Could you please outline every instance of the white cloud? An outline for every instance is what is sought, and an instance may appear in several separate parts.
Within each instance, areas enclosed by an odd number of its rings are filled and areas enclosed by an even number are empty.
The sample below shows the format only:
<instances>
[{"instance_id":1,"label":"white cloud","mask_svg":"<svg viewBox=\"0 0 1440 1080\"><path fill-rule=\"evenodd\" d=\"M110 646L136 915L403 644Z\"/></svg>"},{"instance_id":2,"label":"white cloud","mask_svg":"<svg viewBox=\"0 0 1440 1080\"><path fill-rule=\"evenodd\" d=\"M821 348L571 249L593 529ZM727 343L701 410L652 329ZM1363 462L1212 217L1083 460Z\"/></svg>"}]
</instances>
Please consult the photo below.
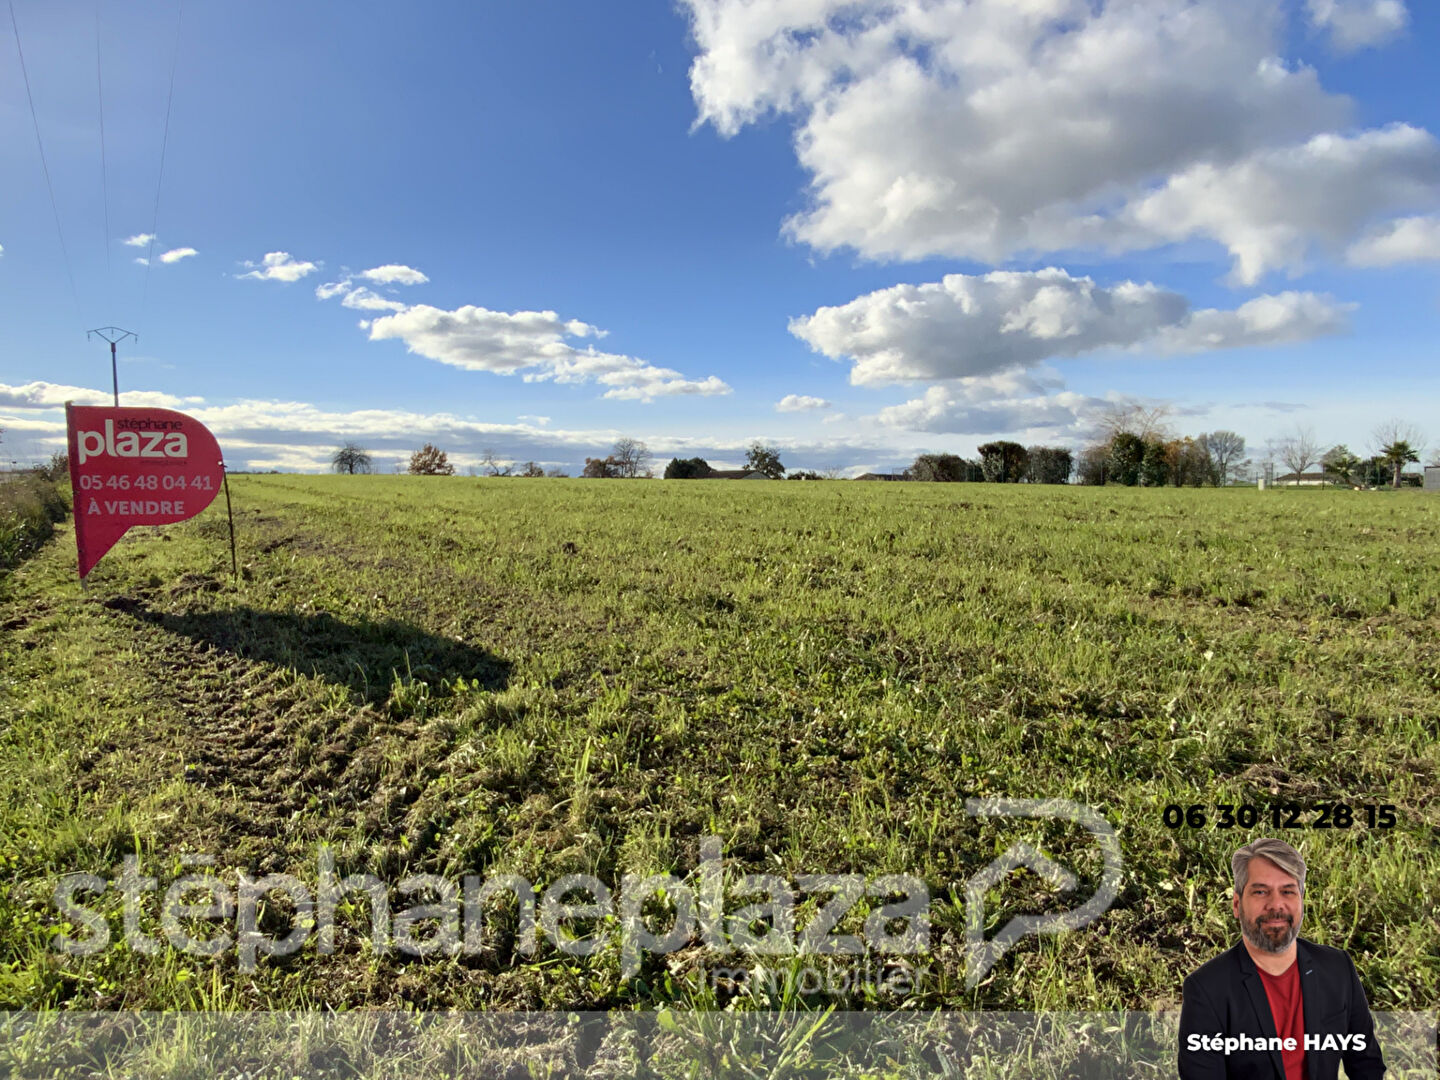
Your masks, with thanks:
<instances>
[{"instance_id":1,"label":"white cloud","mask_svg":"<svg viewBox=\"0 0 1440 1080\"><path fill-rule=\"evenodd\" d=\"M350 279L347 278L341 281L321 284L316 287L315 294L317 299L324 300L330 299L337 295L345 295L350 288Z\"/></svg>"},{"instance_id":2,"label":"white cloud","mask_svg":"<svg viewBox=\"0 0 1440 1080\"><path fill-rule=\"evenodd\" d=\"M4 449L0 461L20 461L24 455L15 449L17 440L13 438L18 432L36 433L44 435L59 435L57 440L62 450L64 445L66 429L63 419L45 418L34 413L22 413L18 415L0 413L0 428L8 434L5 442L0 444Z\"/></svg>"},{"instance_id":3,"label":"white cloud","mask_svg":"<svg viewBox=\"0 0 1440 1080\"><path fill-rule=\"evenodd\" d=\"M0 407L33 410L60 410L68 400L78 405L110 405L114 401L112 392L41 381L33 381L28 383L9 385L0 383ZM204 398L194 396L182 397L156 391L127 391L121 393L121 404L126 406L168 408L177 409L203 403Z\"/></svg>"},{"instance_id":4,"label":"white cloud","mask_svg":"<svg viewBox=\"0 0 1440 1080\"><path fill-rule=\"evenodd\" d=\"M585 456L604 456L621 434L640 438L658 458L702 456L718 465L733 462L738 468L755 433L725 437L702 434L675 436L641 430L591 429L551 429L541 426L547 418L530 417L531 423L493 423L448 413L422 413L383 409L363 409L344 412L325 411L307 403L254 400L190 411L219 437L227 458L255 468L277 468L328 471L330 455L337 444L353 438L368 449L382 471L397 457L404 457L426 440L443 447L458 464L475 461L489 448L503 460L569 465L573 476ZM792 467L850 466L858 457L883 459L888 466L908 463L919 450L896 432L871 425L862 430L847 431L844 438L796 443L760 433L762 440L781 447L783 460Z\"/></svg>"},{"instance_id":5,"label":"white cloud","mask_svg":"<svg viewBox=\"0 0 1440 1080\"><path fill-rule=\"evenodd\" d=\"M1403 0L1307 0L1307 8L1312 24L1318 29L1328 32L1337 48L1344 52L1380 44L1400 34L1408 24L1409 14Z\"/></svg>"},{"instance_id":6,"label":"white cloud","mask_svg":"<svg viewBox=\"0 0 1440 1080\"><path fill-rule=\"evenodd\" d=\"M820 398L806 395L788 394L775 405L776 411L783 412L798 412L827 409L833 405L830 401Z\"/></svg>"},{"instance_id":7,"label":"white cloud","mask_svg":"<svg viewBox=\"0 0 1440 1080\"><path fill-rule=\"evenodd\" d=\"M403 311L406 305L398 301L390 300L365 287L347 290L342 300L342 305L349 309L372 311ZM317 296L321 295L317 288Z\"/></svg>"},{"instance_id":8,"label":"white cloud","mask_svg":"<svg viewBox=\"0 0 1440 1080\"><path fill-rule=\"evenodd\" d=\"M1347 258L1351 264L1364 267L1388 266L1399 263L1440 260L1440 216L1418 216L1393 221L1364 237L1349 248Z\"/></svg>"},{"instance_id":9,"label":"white cloud","mask_svg":"<svg viewBox=\"0 0 1440 1080\"><path fill-rule=\"evenodd\" d=\"M371 324L370 340L402 339L411 352L457 367L511 375L528 367L547 367L554 361L564 361L577 351L562 340L567 336L586 337L594 329L579 322L563 323L553 311L507 313L471 306L449 311L419 304L403 313L377 319Z\"/></svg>"},{"instance_id":10,"label":"white cloud","mask_svg":"<svg viewBox=\"0 0 1440 1080\"><path fill-rule=\"evenodd\" d=\"M402 339L410 352L457 367L506 375L522 373L526 382L597 383L607 387L605 398L646 400L680 394L728 394L730 388L714 375L700 380L690 380L672 369L657 367L628 356L597 351L592 345L582 350L564 339L603 336L602 330L577 320L562 321L554 311L505 313L467 305L452 311L417 304L395 314L374 319L370 327L370 340Z\"/></svg>"},{"instance_id":11,"label":"white cloud","mask_svg":"<svg viewBox=\"0 0 1440 1080\"><path fill-rule=\"evenodd\" d=\"M424 441L444 447L455 462L477 461L484 450L494 448L502 459L577 466L587 456L604 456L621 434L642 438L655 454L713 455L717 448L744 456L746 441L673 436L613 428L551 429L547 417L532 417L533 423L495 423L445 412L427 413L382 408L330 411L299 401L244 400L224 405L202 405L198 399L177 399L164 395L124 393L123 404L182 405L217 436L232 467L299 469L325 472L336 444L353 439L370 449L380 469L388 468L387 459L406 456ZM11 387L0 384L0 426L63 446L64 422L58 406L67 398L81 403L107 404L109 391L40 383Z\"/></svg>"},{"instance_id":12,"label":"white cloud","mask_svg":"<svg viewBox=\"0 0 1440 1080\"><path fill-rule=\"evenodd\" d=\"M1042 433L1051 438L1078 437L1094 412L1106 404L1104 400L1070 392L1026 397L995 397L985 394L973 395L963 386L931 386L921 398L880 410L877 419L886 427L933 433L992 435L1003 433Z\"/></svg>"},{"instance_id":13,"label":"white cloud","mask_svg":"<svg viewBox=\"0 0 1440 1080\"><path fill-rule=\"evenodd\" d=\"M198 255L198 251L190 247L184 247L166 251L159 257L161 262L165 264L171 264L179 261L185 258Z\"/></svg>"},{"instance_id":14,"label":"white cloud","mask_svg":"<svg viewBox=\"0 0 1440 1080\"><path fill-rule=\"evenodd\" d=\"M308 455L315 467L325 467L336 443L353 437L361 440L375 453L412 449L426 439L463 452L498 444L520 459L542 456L541 451L571 450L595 453L606 450L621 433L611 429L579 430L545 430L531 425L490 423L448 413L421 413L389 409L324 410L303 401L244 400L225 405L205 405L201 398L180 398L155 392L124 392L121 404L182 408L220 437L228 460L259 462L287 456L294 462ZM81 404L110 404L110 391L40 382L12 386L0 383L0 409L15 409L15 415L5 415L0 427L64 436L64 420L60 411L66 399ZM657 451L667 444L663 438L644 436Z\"/></svg>"},{"instance_id":15,"label":"white cloud","mask_svg":"<svg viewBox=\"0 0 1440 1080\"><path fill-rule=\"evenodd\" d=\"M1147 347L1173 352L1299 341L1341 330L1345 309L1324 297L1293 293L1255 299L1235 311L1191 311L1185 297L1153 285L1127 281L1111 287L1098 286L1090 277L1073 277L1063 269L1052 268L1033 272L998 271L983 275L952 274L935 283L892 286L790 321L790 331L826 357L852 359L851 383L859 385L986 376L1096 350Z\"/></svg>"},{"instance_id":16,"label":"white cloud","mask_svg":"<svg viewBox=\"0 0 1440 1080\"><path fill-rule=\"evenodd\" d=\"M340 442L355 440L368 449L382 472L426 441L442 446L461 467L491 448L503 460L567 466L575 473L586 456L604 456L621 434L641 438L658 458L703 456L717 467L742 465L748 445L757 437L780 448L784 462L792 468L838 468L850 474L906 466L917 453L944 448L972 454L974 447L934 438L937 433L986 434L1029 432L1045 441L1084 438L1091 412L1107 402L1063 393L1046 400L1025 401L1053 386L1052 378L1030 372L950 383L914 403L883 411L882 416L826 416L845 421L842 437L801 442L763 432L665 434L629 428L549 429L546 417L520 417L518 423L496 423L446 412L428 413L383 408L330 411L299 401L245 400L223 405L206 405L193 399L178 399L188 412L216 434L232 467L328 472L330 455ZM63 448L64 418L54 401L63 398L108 403L108 391L42 384L0 388L0 427L25 435L31 448ZM18 392L18 408L5 412L12 392ZM178 400L157 394L165 400L150 403L173 406ZM125 394L126 404L140 404L144 399ZM9 440L12 454L21 441Z\"/></svg>"},{"instance_id":17,"label":"white cloud","mask_svg":"<svg viewBox=\"0 0 1440 1080\"><path fill-rule=\"evenodd\" d=\"M1327 296L1288 291L1280 294L1257 297L1234 310L1203 309L1193 312L1186 320L1162 330L1144 346L1165 353L1201 352L1228 348L1291 344L1345 332L1348 328L1347 316L1357 305L1339 304Z\"/></svg>"},{"instance_id":18,"label":"white cloud","mask_svg":"<svg viewBox=\"0 0 1440 1080\"><path fill-rule=\"evenodd\" d=\"M3 257L4 253L4 248L3 244L0 244L0 257Z\"/></svg>"},{"instance_id":19,"label":"white cloud","mask_svg":"<svg viewBox=\"0 0 1440 1080\"><path fill-rule=\"evenodd\" d=\"M127 238L121 242L125 245L135 247L146 247L157 238L155 234L140 233Z\"/></svg>"},{"instance_id":20,"label":"white cloud","mask_svg":"<svg viewBox=\"0 0 1440 1080\"><path fill-rule=\"evenodd\" d=\"M1298 267L1311 241L1343 244L1382 211L1401 212L1396 195L1440 206L1440 184L1425 133L1401 128L1312 141L1350 124L1350 100L1324 91L1313 68L1282 61L1287 11L1280 0L686 0L698 49L690 74L698 121L728 136L771 114L794 118L797 160L810 175L810 206L785 222L789 235L824 252L848 246L872 258L962 257L993 263L1019 255L1087 248L1116 251L1157 246L1180 235L1213 238L1230 248L1246 281L1275 266ZM1305 194L1295 207L1269 197L1281 176ZM1214 189L1216 180L1242 204L1228 214ZM1246 178L1262 184L1258 197L1244 197Z\"/></svg>"},{"instance_id":21,"label":"white cloud","mask_svg":"<svg viewBox=\"0 0 1440 1080\"><path fill-rule=\"evenodd\" d=\"M1169 241L1211 236L1225 245L1235 258L1234 280L1252 285L1266 272L1280 267L1300 268L1315 243L1338 253L1376 217L1433 201L1440 188L1440 142L1424 130L1401 124L1352 136L1319 135L1300 146L1258 153L1225 168L1202 164L1171 178L1163 188L1129 206L1124 214L1148 232Z\"/></svg>"},{"instance_id":22,"label":"white cloud","mask_svg":"<svg viewBox=\"0 0 1440 1080\"><path fill-rule=\"evenodd\" d=\"M288 252L270 252L265 255L260 265L247 260L243 265L251 269L251 272L236 276L243 279L270 280L292 283L318 270L317 264L307 261L296 261Z\"/></svg>"},{"instance_id":23,"label":"white cloud","mask_svg":"<svg viewBox=\"0 0 1440 1080\"><path fill-rule=\"evenodd\" d=\"M662 396L713 396L731 394L731 387L714 375L698 380L691 380L670 369L640 365L634 369L600 376L598 381L611 387L601 396L606 399L649 401Z\"/></svg>"},{"instance_id":24,"label":"white cloud","mask_svg":"<svg viewBox=\"0 0 1440 1080\"><path fill-rule=\"evenodd\" d=\"M1095 410L1121 398L1113 393L1102 399L1062 393L1043 398L1056 381L1044 368L982 378L955 380L877 416L826 415L825 422L837 421L837 438L796 441L781 433L732 430L722 435L687 429L684 435L633 428L547 429L543 417L521 417L519 423L496 423L463 415L370 407L334 412L300 401L246 400L218 406L155 392L122 395L124 403L182 407L216 433L231 468L274 468L327 472L335 446L352 439L369 449L382 472L427 440L442 447L458 465L478 461L484 450L492 448L501 459L567 466L574 476L585 456L603 456L622 434L643 440L658 459L704 457L716 466L743 464L746 448L757 437L780 448L784 463L791 468L838 469L847 475L907 466L918 453L946 450L973 456L976 440L960 437L1004 435L1030 441L1074 443L1089 437ZM0 384L0 427L15 436L2 443L8 458L39 460L64 447L63 399L107 404L109 390L34 382L15 386ZM1351 395L1331 403L1336 441L1363 442L1365 431L1394 411L1391 398L1356 399ZM1265 410L1293 410L1302 407L1280 402L1260 402ZM1246 433L1257 444L1261 437L1252 427ZM1234 427L1238 420L1215 424Z\"/></svg>"},{"instance_id":25,"label":"white cloud","mask_svg":"<svg viewBox=\"0 0 1440 1080\"><path fill-rule=\"evenodd\" d=\"M135 263L140 265L147 266L149 265L149 259L145 257L136 257L134 260Z\"/></svg>"},{"instance_id":26,"label":"white cloud","mask_svg":"<svg viewBox=\"0 0 1440 1080\"><path fill-rule=\"evenodd\" d=\"M411 285L428 283L429 279L426 275L419 271L404 265L389 264L363 271L359 276L373 283Z\"/></svg>"},{"instance_id":27,"label":"white cloud","mask_svg":"<svg viewBox=\"0 0 1440 1080\"><path fill-rule=\"evenodd\" d=\"M401 312L408 306L402 302L386 298L365 286L356 287L352 284L357 276L368 281L379 284L415 285L429 282L428 277L419 271L403 265L389 264L366 270L357 275L348 275L339 280L317 286L315 293L318 299L327 300L341 295L343 307L359 310Z\"/></svg>"}]
</instances>

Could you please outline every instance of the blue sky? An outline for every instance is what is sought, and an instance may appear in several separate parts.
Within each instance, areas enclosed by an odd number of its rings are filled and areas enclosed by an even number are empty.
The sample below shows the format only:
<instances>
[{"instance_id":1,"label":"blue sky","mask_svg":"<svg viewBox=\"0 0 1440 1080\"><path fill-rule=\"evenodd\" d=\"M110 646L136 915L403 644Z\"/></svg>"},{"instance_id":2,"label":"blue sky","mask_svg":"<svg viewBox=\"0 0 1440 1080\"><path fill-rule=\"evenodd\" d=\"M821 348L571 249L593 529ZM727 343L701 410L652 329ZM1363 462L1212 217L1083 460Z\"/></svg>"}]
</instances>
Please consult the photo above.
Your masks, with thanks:
<instances>
[{"instance_id":1,"label":"blue sky","mask_svg":"<svg viewBox=\"0 0 1440 1080\"><path fill-rule=\"evenodd\" d=\"M140 333L120 347L122 403L183 407L213 427L232 467L319 469L343 439L364 443L386 470L425 440L441 444L464 469L484 452L571 469L626 434L655 451L739 465L752 438L773 443L792 468L891 469L930 449L967 453L994 436L1081 447L1104 408L1128 399L1171 403L1178 434L1231 427L1248 437L1252 456L1299 425L1364 452L1376 423L1400 416L1440 443L1440 379L1432 357L1440 311L1440 103L1430 58L1440 50L1440 12L1395 0L989 0L844 4L815 0L507 4L187 5L174 5L97 5L76 3L17 0L14 10L60 224L56 227L10 25L0 50L0 460L43 458L63 440L63 399L104 400L109 352L83 331L113 323ZM174 88L157 216L157 181L172 59ZM105 116L103 180L96 42Z\"/></svg>"}]
</instances>

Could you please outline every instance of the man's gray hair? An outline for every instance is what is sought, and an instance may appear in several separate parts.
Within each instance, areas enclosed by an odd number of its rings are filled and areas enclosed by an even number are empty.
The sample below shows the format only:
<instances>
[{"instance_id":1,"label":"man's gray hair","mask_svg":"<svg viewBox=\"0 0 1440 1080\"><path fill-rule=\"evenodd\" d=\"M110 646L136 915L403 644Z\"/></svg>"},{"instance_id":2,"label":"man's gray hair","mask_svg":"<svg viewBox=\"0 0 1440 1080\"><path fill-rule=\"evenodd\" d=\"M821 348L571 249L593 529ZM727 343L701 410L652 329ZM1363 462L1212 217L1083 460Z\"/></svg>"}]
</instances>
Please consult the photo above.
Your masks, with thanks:
<instances>
[{"instance_id":1,"label":"man's gray hair","mask_svg":"<svg viewBox=\"0 0 1440 1080\"><path fill-rule=\"evenodd\" d=\"M1248 879L1250 861L1256 857L1265 858L1296 879L1303 896L1306 868L1303 858L1295 848L1281 840L1270 838L1260 838L1237 850L1232 857L1232 868L1236 893L1243 894Z\"/></svg>"}]
</instances>

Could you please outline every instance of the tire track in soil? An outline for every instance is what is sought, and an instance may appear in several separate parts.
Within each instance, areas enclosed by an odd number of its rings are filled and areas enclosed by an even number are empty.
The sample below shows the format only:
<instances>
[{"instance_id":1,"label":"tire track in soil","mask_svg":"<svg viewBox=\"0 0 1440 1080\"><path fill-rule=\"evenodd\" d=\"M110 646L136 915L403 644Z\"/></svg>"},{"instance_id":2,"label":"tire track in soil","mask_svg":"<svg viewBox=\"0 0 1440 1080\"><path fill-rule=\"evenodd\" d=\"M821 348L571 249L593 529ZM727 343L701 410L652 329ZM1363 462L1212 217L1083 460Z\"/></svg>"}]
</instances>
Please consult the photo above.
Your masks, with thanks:
<instances>
[{"instance_id":1,"label":"tire track in soil","mask_svg":"<svg viewBox=\"0 0 1440 1080\"><path fill-rule=\"evenodd\" d=\"M354 703L342 717L306 696L304 685L292 683L284 670L175 633L148 622L147 597L121 596L103 602L113 618L125 620L136 635L149 639L136 653L157 706L170 718L165 735L176 734L183 744L187 781L223 795L217 807L226 847L236 847L247 838L273 840L294 831L297 818L305 816L304 831L332 832L334 828L381 825L386 814L377 811L384 792L377 785L382 769L380 743L385 734L401 734L409 725L386 718L369 705Z\"/></svg>"}]
</instances>

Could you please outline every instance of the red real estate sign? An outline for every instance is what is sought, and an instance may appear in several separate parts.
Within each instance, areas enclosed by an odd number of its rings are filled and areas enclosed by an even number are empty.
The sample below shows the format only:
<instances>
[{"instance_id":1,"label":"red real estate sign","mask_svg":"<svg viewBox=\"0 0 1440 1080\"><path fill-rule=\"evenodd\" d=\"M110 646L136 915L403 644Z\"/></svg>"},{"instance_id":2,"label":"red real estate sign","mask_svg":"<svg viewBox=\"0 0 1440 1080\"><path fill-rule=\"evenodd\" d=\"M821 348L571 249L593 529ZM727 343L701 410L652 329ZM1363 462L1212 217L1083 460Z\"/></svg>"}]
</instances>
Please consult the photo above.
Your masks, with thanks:
<instances>
[{"instance_id":1,"label":"red real estate sign","mask_svg":"<svg viewBox=\"0 0 1440 1080\"><path fill-rule=\"evenodd\" d=\"M82 579L132 525L162 525L183 521L203 511L215 497L223 482L223 459L216 439L198 420L175 411L150 408L67 406L68 448L80 573Z\"/></svg>"}]
</instances>

